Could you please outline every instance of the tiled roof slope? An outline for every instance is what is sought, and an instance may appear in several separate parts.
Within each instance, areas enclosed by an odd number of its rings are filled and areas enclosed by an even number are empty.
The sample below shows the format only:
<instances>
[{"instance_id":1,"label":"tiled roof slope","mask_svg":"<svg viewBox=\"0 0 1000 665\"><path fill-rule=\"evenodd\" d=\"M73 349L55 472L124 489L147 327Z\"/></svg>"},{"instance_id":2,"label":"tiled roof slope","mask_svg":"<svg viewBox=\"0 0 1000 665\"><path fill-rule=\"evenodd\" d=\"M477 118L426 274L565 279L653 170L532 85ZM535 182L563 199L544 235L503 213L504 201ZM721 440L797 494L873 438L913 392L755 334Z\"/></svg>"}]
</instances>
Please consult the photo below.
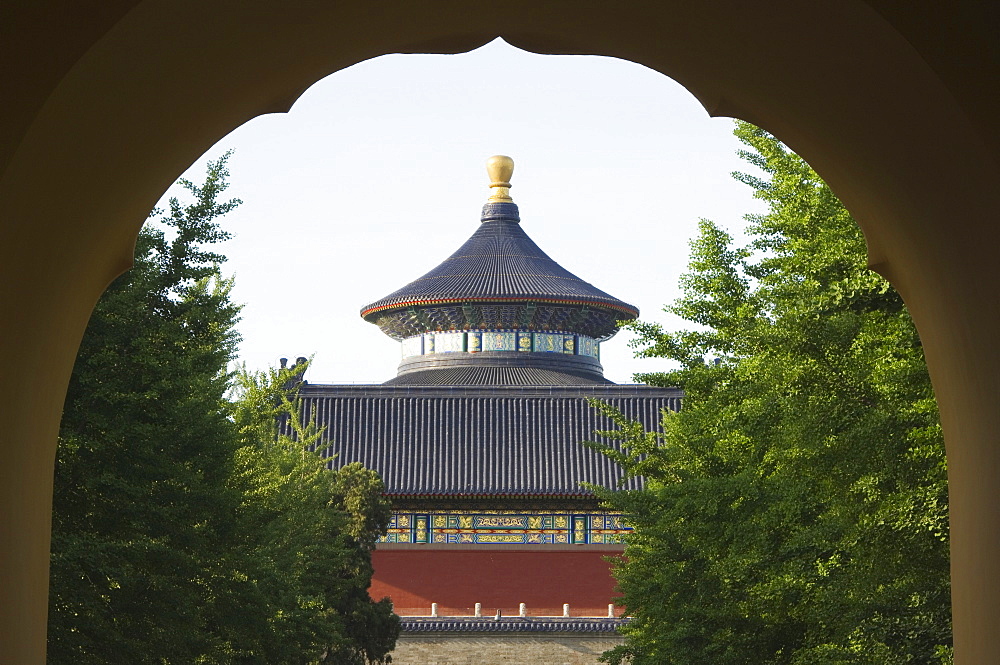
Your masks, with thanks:
<instances>
[{"instance_id":1,"label":"tiled roof slope","mask_svg":"<svg viewBox=\"0 0 1000 665\"><path fill-rule=\"evenodd\" d=\"M588 496L580 481L615 487L623 476L620 468L602 455L580 444L585 440L601 440L594 431L614 429L612 423L585 400L590 396L607 402L650 429L659 426L661 409L679 409L681 390L629 385L562 386L339 386L306 384L300 389L304 409L315 416L338 466L357 461L379 473L385 483L387 494L399 496L450 495ZM641 488L641 479L629 479L622 487Z\"/></svg>"},{"instance_id":2,"label":"tiled roof slope","mask_svg":"<svg viewBox=\"0 0 1000 665\"><path fill-rule=\"evenodd\" d=\"M620 319L633 319L639 314L637 308L613 297L567 271L542 251L520 227L516 204L487 204L481 225L469 240L444 262L418 279L362 309L361 316L373 322L379 312L403 307L446 303L528 301L592 306L614 310ZM512 212L491 216L486 213L491 207Z\"/></svg>"},{"instance_id":3,"label":"tiled roof slope","mask_svg":"<svg viewBox=\"0 0 1000 665\"><path fill-rule=\"evenodd\" d=\"M563 372L533 367L516 367L467 366L423 370L400 375L388 381L383 385L549 385L553 386L572 385L597 385L612 384L610 380L595 377L592 373L583 373L575 374L568 371Z\"/></svg>"}]
</instances>

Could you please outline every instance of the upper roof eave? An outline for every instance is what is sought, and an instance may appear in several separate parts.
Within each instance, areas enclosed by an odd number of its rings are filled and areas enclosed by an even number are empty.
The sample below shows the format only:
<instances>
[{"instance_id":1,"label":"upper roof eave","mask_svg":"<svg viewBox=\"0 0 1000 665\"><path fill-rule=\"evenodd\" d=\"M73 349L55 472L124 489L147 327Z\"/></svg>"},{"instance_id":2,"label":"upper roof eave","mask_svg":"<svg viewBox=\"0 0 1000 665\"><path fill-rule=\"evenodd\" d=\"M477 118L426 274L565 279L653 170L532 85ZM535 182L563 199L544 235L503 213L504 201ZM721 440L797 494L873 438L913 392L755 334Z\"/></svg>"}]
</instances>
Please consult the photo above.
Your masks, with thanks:
<instances>
[{"instance_id":1,"label":"upper roof eave","mask_svg":"<svg viewBox=\"0 0 1000 665\"><path fill-rule=\"evenodd\" d=\"M619 301L611 302L593 299L561 299L548 296L524 295L515 296L503 295L495 296L475 296L459 298L435 298L395 299L389 302L379 301L361 310L361 317L367 320L371 315L387 311L415 306L425 306L488 302L493 303L503 303L507 302L518 303L530 302L544 304L589 306L613 310L625 314L625 320L637 318L640 311L635 307Z\"/></svg>"},{"instance_id":2,"label":"upper roof eave","mask_svg":"<svg viewBox=\"0 0 1000 665\"><path fill-rule=\"evenodd\" d=\"M361 309L361 316L370 321L373 314L402 308L471 303L525 303L532 302L575 307L591 307L621 313L624 320L638 317L639 309L616 298L574 275L557 263L538 247L517 222L507 218L484 219L479 228L460 248L437 266L417 279Z\"/></svg>"}]
</instances>

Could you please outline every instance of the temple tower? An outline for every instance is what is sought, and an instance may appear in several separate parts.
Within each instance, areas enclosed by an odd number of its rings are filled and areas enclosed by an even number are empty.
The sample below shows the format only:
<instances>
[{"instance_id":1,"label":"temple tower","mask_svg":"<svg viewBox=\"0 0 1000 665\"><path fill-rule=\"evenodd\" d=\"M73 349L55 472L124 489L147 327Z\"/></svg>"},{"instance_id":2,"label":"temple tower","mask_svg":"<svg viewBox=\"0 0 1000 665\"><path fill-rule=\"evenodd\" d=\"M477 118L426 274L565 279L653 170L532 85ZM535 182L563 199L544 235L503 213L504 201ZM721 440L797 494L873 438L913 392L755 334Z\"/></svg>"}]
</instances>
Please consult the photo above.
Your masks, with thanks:
<instances>
[{"instance_id":1,"label":"temple tower","mask_svg":"<svg viewBox=\"0 0 1000 665\"><path fill-rule=\"evenodd\" d=\"M404 628L393 662L479 663L596 662L599 654L617 641L615 629L622 621L606 556L620 551L629 527L620 515L603 509L583 482L631 490L642 486L642 478L624 478L619 466L581 443L614 426L587 399L600 399L650 429L658 425L663 410L680 408L681 390L616 384L604 378L599 345L619 331L619 321L637 318L639 311L560 267L527 236L510 193L513 160L499 155L487 160L492 193L483 208L478 228L459 249L430 272L361 309L361 316L401 343L402 355L397 376L377 385L318 385L305 382L299 387L305 413L316 416L333 466L358 462L379 472L395 508L390 527L373 554L372 597L391 596Z\"/></svg>"},{"instance_id":2,"label":"temple tower","mask_svg":"<svg viewBox=\"0 0 1000 665\"><path fill-rule=\"evenodd\" d=\"M494 192L483 207L479 228L460 248L432 271L362 309L362 318L379 326L385 334L401 341L403 358L397 377L386 383L396 385L589 385L607 383L600 363L599 344L619 331L618 321L636 319L638 309L600 290L561 267L533 242L522 228L519 212L509 193L513 159L497 155L486 162Z\"/></svg>"}]
</instances>

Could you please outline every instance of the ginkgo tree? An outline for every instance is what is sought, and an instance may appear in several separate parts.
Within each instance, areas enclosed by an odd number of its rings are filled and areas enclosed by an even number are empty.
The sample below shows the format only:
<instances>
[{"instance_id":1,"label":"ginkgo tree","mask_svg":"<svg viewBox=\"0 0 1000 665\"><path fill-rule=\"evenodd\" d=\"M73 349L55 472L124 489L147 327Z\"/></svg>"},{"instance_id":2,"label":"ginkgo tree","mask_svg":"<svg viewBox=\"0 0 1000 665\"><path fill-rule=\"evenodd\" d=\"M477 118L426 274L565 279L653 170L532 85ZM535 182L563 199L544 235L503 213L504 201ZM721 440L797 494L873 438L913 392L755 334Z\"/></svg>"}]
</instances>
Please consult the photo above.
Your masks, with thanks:
<instances>
[{"instance_id":1,"label":"ginkgo tree","mask_svg":"<svg viewBox=\"0 0 1000 665\"><path fill-rule=\"evenodd\" d=\"M946 466L937 410L919 339L902 300L889 283L866 267L865 239L847 211L807 163L766 132L739 122L735 132L748 149L740 154L763 175L734 174L768 204L767 213L748 217L748 244L739 247L719 226L704 220L693 242L681 298L666 309L692 324L676 332L652 323L633 323L640 356L672 358L677 370L636 377L650 384L684 388L683 409L664 415L661 431L649 432L616 416L625 453L591 443L618 461L629 475L647 479L641 491L596 488L608 506L624 511L634 530L614 571L631 621L624 629L625 643L603 656L609 663L709 665L931 664L950 661L951 643Z\"/></svg>"}]
</instances>

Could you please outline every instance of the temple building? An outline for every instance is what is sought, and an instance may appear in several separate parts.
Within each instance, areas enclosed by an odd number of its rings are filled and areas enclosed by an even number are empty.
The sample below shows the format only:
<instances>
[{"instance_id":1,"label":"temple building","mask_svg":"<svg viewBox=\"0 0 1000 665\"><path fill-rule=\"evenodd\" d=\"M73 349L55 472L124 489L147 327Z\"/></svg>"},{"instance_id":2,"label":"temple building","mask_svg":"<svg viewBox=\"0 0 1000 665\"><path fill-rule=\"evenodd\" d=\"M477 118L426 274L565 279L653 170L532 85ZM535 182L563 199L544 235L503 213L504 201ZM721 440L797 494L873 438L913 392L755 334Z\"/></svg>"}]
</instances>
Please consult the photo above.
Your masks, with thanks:
<instances>
[{"instance_id":1,"label":"temple building","mask_svg":"<svg viewBox=\"0 0 1000 665\"><path fill-rule=\"evenodd\" d=\"M592 662L617 640L614 629L622 621L606 556L622 550L622 536L629 531L619 515L604 510L582 483L636 488L642 479L624 479L617 464L581 444L613 426L587 399L603 400L651 429L658 425L662 409L679 409L680 390L611 383L603 374L599 346L618 332L620 321L637 318L638 309L602 291L562 268L527 236L509 192L513 161L498 155L487 162L493 192L483 208L479 227L456 252L427 274L363 308L360 315L400 343L402 356L397 376L377 385L301 385L302 408L315 415L335 465L359 462L381 474L395 508L389 530L373 554L372 597L390 596L405 629L393 662L491 663L486 653L508 651L521 657L496 662Z\"/></svg>"}]
</instances>

